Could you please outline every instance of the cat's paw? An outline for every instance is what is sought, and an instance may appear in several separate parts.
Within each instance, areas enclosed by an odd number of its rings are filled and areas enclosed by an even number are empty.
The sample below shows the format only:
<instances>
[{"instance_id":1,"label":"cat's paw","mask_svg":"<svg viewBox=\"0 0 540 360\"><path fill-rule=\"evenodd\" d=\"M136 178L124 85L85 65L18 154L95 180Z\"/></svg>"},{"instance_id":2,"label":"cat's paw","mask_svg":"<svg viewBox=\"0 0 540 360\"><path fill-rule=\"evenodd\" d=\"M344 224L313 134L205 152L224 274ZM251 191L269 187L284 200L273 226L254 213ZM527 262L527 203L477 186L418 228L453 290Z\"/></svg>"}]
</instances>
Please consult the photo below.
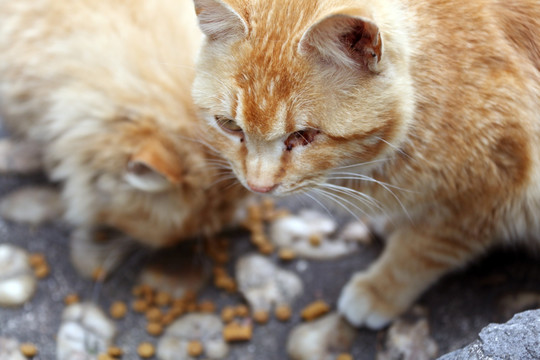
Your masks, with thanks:
<instances>
[{"instance_id":1,"label":"cat's paw","mask_svg":"<svg viewBox=\"0 0 540 360\"><path fill-rule=\"evenodd\" d=\"M383 303L376 292L374 285L368 276L364 274L355 274L343 289L338 302L338 310L351 324L357 327L366 327L375 330L379 330L388 324L393 320L394 316L391 312L387 310L388 306L382 305Z\"/></svg>"}]
</instances>

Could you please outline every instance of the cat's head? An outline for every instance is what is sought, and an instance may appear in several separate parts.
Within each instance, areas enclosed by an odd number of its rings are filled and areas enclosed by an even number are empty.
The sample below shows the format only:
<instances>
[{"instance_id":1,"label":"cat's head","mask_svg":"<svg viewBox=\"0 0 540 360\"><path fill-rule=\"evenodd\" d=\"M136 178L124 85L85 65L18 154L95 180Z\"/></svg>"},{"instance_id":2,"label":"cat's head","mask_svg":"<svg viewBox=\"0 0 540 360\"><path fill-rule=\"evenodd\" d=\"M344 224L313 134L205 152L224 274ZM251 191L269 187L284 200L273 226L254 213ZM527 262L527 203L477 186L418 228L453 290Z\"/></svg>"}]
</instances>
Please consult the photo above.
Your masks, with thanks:
<instances>
[{"instance_id":1,"label":"cat's head","mask_svg":"<svg viewBox=\"0 0 540 360\"><path fill-rule=\"evenodd\" d=\"M413 91L409 74L409 40L401 27L400 9L386 2L302 0L289 1L271 0L194 0L200 26L206 38L198 60L198 71L193 90L195 102L208 125L207 138L228 159L241 183L255 192L285 194L308 188L330 179L335 168L370 162L390 156L403 140L414 110Z\"/></svg>"}]
</instances>

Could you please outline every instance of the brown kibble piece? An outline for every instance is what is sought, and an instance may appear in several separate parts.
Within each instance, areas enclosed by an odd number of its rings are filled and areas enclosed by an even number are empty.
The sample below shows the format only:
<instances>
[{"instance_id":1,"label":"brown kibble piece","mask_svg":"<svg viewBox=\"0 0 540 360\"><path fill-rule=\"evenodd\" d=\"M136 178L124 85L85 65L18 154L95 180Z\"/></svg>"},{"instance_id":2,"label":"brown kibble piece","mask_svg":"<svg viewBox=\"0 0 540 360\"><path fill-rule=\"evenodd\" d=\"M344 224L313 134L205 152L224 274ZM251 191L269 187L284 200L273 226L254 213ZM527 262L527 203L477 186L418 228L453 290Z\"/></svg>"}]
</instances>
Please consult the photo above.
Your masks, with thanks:
<instances>
[{"instance_id":1,"label":"brown kibble piece","mask_svg":"<svg viewBox=\"0 0 540 360\"><path fill-rule=\"evenodd\" d=\"M237 305L235 309L235 315L239 317L245 317L249 316L249 308L245 305Z\"/></svg>"},{"instance_id":2,"label":"brown kibble piece","mask_svg":"<svg viewBox=\"0 0 540 360\"><path fill-rule=\"evenodd\" d=\"M196 303L195 302L191 302L186 304L185 309L186 312L191 313L196 312L198 309L198 307Z\"/></svg>"},{"instance_id":3,"label":"brown kibble piece","mask_svg":"<svg viewBox=\"0 0 540 360\"><path fill-rule=\"evenodd\" d=\"M261 220L262 220L262 210L260 206L256 205L250 205L248 208L248 221L251 222L257 222Z\"/></svg>"},{"instance_id":4,"label":"brown kibble piece","mask_svg":"<svg viewBox=\"0 0 540 360\"><path fill-rule=\"evenodd\" d=\"M265 255L269 255L273 253L275 249L274 250L274 246L271 243L267 242L266 243L260 244L258 247L259 252Z\"/></svg>"},{"instance_id":5,"label":"brown kibble piece","mask_svg":"<svg viewBox=\"0 0 540 360\"><path fill-rule=\"evenodd\" d=\"M187 351L188 355L192 357L197 357L203 354L203 345L198 341L190 341L188 344Z\"/></svg>"},{"instance_id":6,"label":"brown kibble piece","mask_svg":"<svg viewBox=\"0 0 540 360\"><path fill-rule=\"evenodd\" d=\"M207 313L214 313L216 309L216 307L214 303L210 301L203 301L199 303L198 306L199 311Z\"/></svg>"},{"instance_id":7,"label":"brown kibble piece","mask_svg":"<svg viewBox=\"0 0 540 360\"><path fill-rule=\"evenodd\" d=\"M99 354L97 360L114 360L114 357L113 357L106 353L101 353L103 354Z\"/></svg>"},{"instance_id":8,"label":"brown kibble piece","mask_svg":"<svg viewBox=\"0 0 540 360\"><path fill-rule=\"evenodd\" d=\"M123 351L120 347L114 346L112 346L108 348L107 352L109 356L116 358L120 357L123 355Z\"/></svg>"},{"instance_id":9,"label":"brown kibble piece","mask_svg":"<svg viewBox=\"0 0 540 360\"><path fill-rule=\"evenodd\" d=\"M227 324L223 329L223 337L227 342L246 341L250 340L252 336L252 326L249 324L244 325L234 322Z\"/></svg>"},{"instance_id":10,"label":"brown kibble piece","mask_svg":"<svg viewBox=\"0 0 540 360\"><path fill-rule=\"evenodd\" d=\"M343 353L337 356L336 360L353 360L353 359L352 355L345 353Z\"/></svg>"},{"instance_id":11,"label":"brown kibble piece","mask_svg":"<svg viewBox=\"0 0 540 360\"><path fill-rule=\"evenodd\" d=\"M309 238L309 242L311 246L315 247L319 247L321 244L322 240L320 235L316 234L312 234Z\"/></svg>"},{"instance_id":12,"label":"brown kibble piece","mask_svg":"<svg viewBox=\"0 0 540 360\"><path fill-rule=\"evenodd\" d=\"M223 289L227 291L232 292L236 291L236 284L234 280L231 277L227 276L221 276L223 277L216 278L214 281L214 285L218 288Z\"/></svg>"},{"instance_id":13,"label":"brown kibble piece","mask_svg":"<svg viewBox=\"0 0 540 360\"><path fill-rule=\"evenodd\" d=\"M269 318L269 314L267 311L263 310L258 310L253 313L253 318L256 322L260 324L264 324L268 322Z\"/></svg>"},{"instance_id":14,"label":"brown kibble piece","mask_svg":"<svg viewBox=\"0 0 540 360\"><path fill-rule=\"evenodd\" d=\"M95 269L94 270L92 274L92 279L95 281L99 282L104 280L106 276L106 272L104 268L99 267Z\"/></svg>"},{"instance_id":15,"label":"brown kibble piece","mask_svg":"<svg viewBox=\"0 0 540 360\"><path fill-rule=\"evenodd\" d=\"M315 319L325 314L330 311L330 308L328 304L321 300L319 300L310 304L303 309L301 313L301 317L306 321L310 321Z\"/></svg>"},{"instance_id":16,"label":"brown kibble piece","mask_svg":"<svg viewBox=\"0 0 540 360\"><path fill-rule=\"evenodd\" d=\"M279 252L279 256L281 260L288 261L292 260L296 258L296 254L294 251L294 250L287 248L281 248Z\"/></svg>"},{"instance_id":17,"label":"brown kibble piece","mask_svg":"<svg viewBox=\"0 0 540 360\"><path fill-rule=\"evenodd\" d=\"M290 307L286 305L280 305L276 307L275 311L275 315L278 320L283 321L287 321L291 318L292 314L292 311Z\"/></svg>"},{"instance_id":18,"label":"brown kibble piece","mask_svg":"<svg viewBox=\"0 0 540 360\"><path fill-rule=\"evenodd\" d=\"M109 311L111 316L115 319L119 319L124 318L126 314L128 309L125 303L120 301L116 301L110 306L110 310Z\"/></svg>"},{"instance_id":19,"label":"brown kibble piece","mask_svg":"<svg viewBox=\"0 0 540 360\"><path fill-rule=\"evenodd\" d=\"M34 268L40 265L46 264L46 260L44 255L40 253L34 253L30 255L28 259L28 263Z\"/></svg>"},{"instance_id":20,"label":"brown kibble piece","mask_svg":"<svg viewBox=\"0 0 540 360\"><path fill-rule=\"evenodd\" d=\"M132 292L133 296L140 297L145 295L146 294L151 293L149 294L153 293L153 291L151 287L149 285L145 284L141 284L134 287L133 286Z\"/></svg>"},{"instance_id":21,"label":"brown kibble piece","mask_svg":"<svg viewBox=\"0 0 540 360\"><path fill-rule=\"evenodd\" d=\"M158 292L155 296L154 300L156 305L159 306L167 306L170 304L171 304L172 299L171 295L165 292Z\"/></svg>"},{"instance_id":22,"label":"brown kibble piece","mask_svg":"<svg viewBox=\"0 0 540 360\"><path fill-rule=\"evenodd\" d=\"M24 343L20 345L20 350L23 355L28 358L31 358L37 355L38 351L37 347L34 344L30 343Z\"/></svg>"},{"instance_id":23,"label":"brown kibble piece","mask_svg":"<svg viewBox=\"0 0 540 360\"><path fill-rule=\"evenodd\" d=\"M153 307L148 310L145 315L146 315L147 320L151 322L159 322L162 318L163 315L160 309L155 307Z\"/></svg>"},{"instance_id":24,"label":"brown kibble piece","mask_svg":"<svg viewBox=\"0 0 540 360\"><path fill-rule=\"evenodd\" d=\"M64 298L64 302L67 306L80 302L80 298L79 297L76 293L71 293L73 294L69 294Z\"/></svg>"},{"instance_id":25,"label":"brown kibble piece","mask_svg":"<svg viewBox=\"0 0 540 360\"><path fill-rule=\"evenodd\" d=\"M50 273L50 269L48 265L46 263L42 263L44 264L37 265L34 270L34 272L37 278L42 279L46 278Z\"/></svg>"},{"instance_id":26,"label":"brown kibble piece","mask_svg":"<svg viewBox=\"0 0 540 360\"><path fill-rule=\"evenodd\" d=\"M151 322L147 325L146 329L149 334L153 336L158 336L162 334L163 330L163 325L159 323L155 322Z\"/></svg>"},{"instance_id":27,"label":"brown kibble piece","mask_svg":"<svg viewBox=\"0 0 540 360\"><path fill-rule=\"evenodd\" d=\"M147 311L149 307L147 302L145 300L141 299L136 299L132 304L132 309L136 312L141 313Z\"/></svg>"},{"instance_id":28,"label":"brown kibble piece","mask_svg":"<svg viewBox=\"0 0 540 360\"><path fill-rule=\"evenodd\" d=\"M155 353L155 349L153 344L146 342L144 342L138 345L137 351L138 355L143 358L148 358L152 357Z\"/></svg>"},{"instance_id":29,"label":"brown kibble piece","mask_svg":"<svg viewBox=\"0 0 540 360\"><path fill-rule=\"evenodd\" d=\"M227 306L223 308L221 312L221 320L222 318L223 322L228 323L232 321L234 319L235 315L235 310L234 308L230 306Z\"/></svg>"}]
</instances>

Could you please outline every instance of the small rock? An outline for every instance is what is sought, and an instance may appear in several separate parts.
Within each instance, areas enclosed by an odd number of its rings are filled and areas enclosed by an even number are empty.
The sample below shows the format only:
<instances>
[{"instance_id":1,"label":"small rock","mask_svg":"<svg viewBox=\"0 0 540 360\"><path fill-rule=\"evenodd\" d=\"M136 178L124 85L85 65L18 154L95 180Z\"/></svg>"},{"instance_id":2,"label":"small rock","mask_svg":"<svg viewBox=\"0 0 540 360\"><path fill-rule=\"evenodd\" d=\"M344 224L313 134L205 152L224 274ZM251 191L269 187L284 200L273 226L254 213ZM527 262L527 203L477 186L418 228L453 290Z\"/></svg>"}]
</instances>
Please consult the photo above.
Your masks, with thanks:
<instances>
[{"instance_id":1,"label":"small rock","mask_svg":"<svg viewBox=\"0 0 540 360\"><path fill-rule=\"evenodd\" d=\"M0 247L0 306L18 306L23 304L31 298L35 291L37 281L29 264L29 257L26 251L14 246L3 243Z\"/></svg>"},{"instance_id":2,"label":"small rock","mask_svg":"<svg viewBox=\"0 0 540 360\"><path fill-rule=\"evenodd\" d=\"M90 303L73 304L66 308L62 315L62 322L57 337L57 360L95 360L98 354L105 353L112 342L116 332L114 323L108 319L102 310L95 305Z\"/></svg>"},{"instance_id":3,"label":"small rock","mask_svg":"<svg viewBox=\"0 0 540 360\"><path fill-rule=\"evenodd\" d=\"M229 348L227 344L222 338L223 325L219 317L212 314L195 314L187 314L170 325L160 340L157 347L157 355L160 360L187 360L196 359L188 354L189 345L192 341L196 341L202 344L204 357L206 359L222 359L228 354Z\"/></svg>"},{"instance_id":4,"label":"small rock","mask_svg":"<svg viewBox=\"0 0 540 360\"><path fill-rule=\"evenodd\" d=\"M336 313L332 313L312 322L299 325L292 330L287 343L287 351L292 360L335 360L338 355L349 351L356 333L354 328L347 323Z\"/></svg>"},{"instance_id":5,"label":"small rock","mask_svg":"<svg viewBox=\"0 0 540 360\"><path fill-rule=\"evenodd\" d=\"M19 348L20 344L17 340L8 338L0 337L0 360L26 360L26 357L23 356Z\"/></svg>"},{"instance_id":6,"label":"small rock","mask_svg":"<svg viewBox=\"0 0 540 360\"><path fill-rule=\"evenodd\" d=\"M47 187L28 187L12 192L0 200L0 216L7 220L11 221L35 226L61 218L63 211L63 205L58 191L53 188Z\"/></svg>"},{"instance_id":7,"label":"small rock","mask_svg":"<svg viewBox=\"0 0 540 360\"><path fill-rule=\"evenodd\" d=\"M281 248L291 249L297 256L312 259L334 259L349 254L358 249L358 243L368 243L370 238L368 229L366 225L359 222L349 224L342 233L336 236L335 234L337 227L336 222L325 215L312 210L303 210L297 215L292 215L280 218L273 222L270 227L270 237L273 243Z\"/></svg>"},{"instance_id":8,"label":"small rock","mask_svg":"<svg viewBox=\"0 0 540 360\"><path fill-rule=\"evenodd\" d=\"M502 324L491 324L484 328L480 333L477 340L464 348L442 356L439 360L473 360L496 359L512 359L527 360L540 359L540 310L532 310L515 315L509 322Z\"/></svg>"},{"instance_id":9,"label":"small rock","mask_svg":"<svg viewBox=\"0 0 540 360\"><path fill-rule=\"evenodd\" d=\"M42 161L42 154L43 148L38 143L30 141L18 141L7 138L2 138L0 141L0 174L29 174L41 171L43 166Z\"/></svg>"},{"instance_id":10,"label":"small rock","mask_svg":"<svg viewBox=\"0 0 540 360\"><path fill-rule=\"evenodd\" d=\"M392 323L386 334L386 341L377 355L377 360L425 360L434 359L437 355L438 347L434 340L430 337L430 331L427 319L425 316L425 312L422 308L416 307L406 314Z\"/></svg>"},{"instance_id":11,"label":"small rock","mask_svg":"<svg viewBox=\"0 0 540 360\"><path fill-rule=\"evenodd\" d=\"M264 310L269 312L275 305L290 305L303 291L303 286L299 277L292 272L280 269L267 258L257 254L250 254L239 259L236 265L236 277L240 291L244 295L254 311Z\"/></svg>"}]
</instances>

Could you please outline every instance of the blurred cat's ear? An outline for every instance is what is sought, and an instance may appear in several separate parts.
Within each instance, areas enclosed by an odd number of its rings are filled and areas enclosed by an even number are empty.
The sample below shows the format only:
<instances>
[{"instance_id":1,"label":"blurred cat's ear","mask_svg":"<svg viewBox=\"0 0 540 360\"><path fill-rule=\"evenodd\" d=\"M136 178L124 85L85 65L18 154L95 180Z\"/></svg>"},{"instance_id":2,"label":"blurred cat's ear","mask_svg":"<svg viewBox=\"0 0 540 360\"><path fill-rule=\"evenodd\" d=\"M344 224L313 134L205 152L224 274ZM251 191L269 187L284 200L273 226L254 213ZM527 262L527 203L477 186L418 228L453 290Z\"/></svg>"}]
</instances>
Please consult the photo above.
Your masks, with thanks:
<instances>
[{"instance_id":1,"label":"blurred cat's ear","mask_svg":"<svg viewBox=\"0 0 540 360\"><path fill-rule=\"evenodd\" d=\"M247 35L247 24L241 16L227 4L220 0L194 0L195 8L198 18L200 27L203 33L211 40L238 39Z\"/></svg>"},{"instance_id":2,"label":"blurred cat's ear","mask_svg":"<svg viewBox=\"0 0 540 360\"><path fill-rule=\"evenodd\" d=\"M134 187L140 190L148 192L157 192L165 190L179 184L182 179L182 169L178 158L172 150L156 139L148 139L142 145L139 150L132 155L128 162L126 167L125 180Z\"/></svg>"},{"instance_id":3,"label":"blurred cat's ear","mask_svg":"<svg viewBox=\"0 0 540 360\"><path fill-rule=\"evenodd\" d=\"M375 23L368 19L358 15L363 13L359 10L351 10L349 11L336 13L325 17L311 26L304 34L299 43L299 49L300 53L314 55L324 62L351 68L358 68L359 66L377 73L377 66L381 59L383 48L382 40L379 29Z\"/></svg>"}]
</instances>

